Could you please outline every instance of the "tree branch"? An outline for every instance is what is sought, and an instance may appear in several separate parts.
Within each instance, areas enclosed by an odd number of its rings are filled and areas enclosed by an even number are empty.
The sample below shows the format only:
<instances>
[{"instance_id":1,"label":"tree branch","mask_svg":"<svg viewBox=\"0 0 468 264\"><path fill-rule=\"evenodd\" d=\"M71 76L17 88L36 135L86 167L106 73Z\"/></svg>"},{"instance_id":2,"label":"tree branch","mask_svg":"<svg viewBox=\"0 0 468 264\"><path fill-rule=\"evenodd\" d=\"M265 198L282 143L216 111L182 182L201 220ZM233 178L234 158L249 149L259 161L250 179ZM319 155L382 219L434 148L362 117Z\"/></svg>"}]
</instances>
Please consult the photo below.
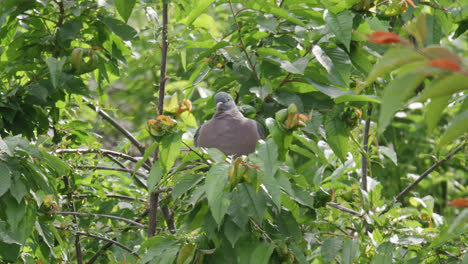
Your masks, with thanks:
<instances>
[{"instance_id":1,"label":"tree branch","mask_svg":"<svg viewBox=\"0 0 468 264\"><path fill-rule=\"evenodd\" d=\"M367 177L368 165L368 161L367 157L369 153L368 141L369 137L370 124L372 111L372 105L370 102L368 105L367 114L367 118L365 122L363 138L363 149L364 153L361 154L362 158L362 166L361 170L362 178L362 189L367 192Z\"/></svg>"},{"instance_id":2,"label":"tree branch","mask_svg":"<svg viewBox=\"0 0 468 264\"><path fill-rule=\"evenodd\" d=\"M158 105L158 111L159 115L163 115L164 107L165 88L166 80L166 71L167 59L168 41L167 37L168 27L168 5L163 0L163 19L162 36L161 65L160 84L159 88Z\"/></svg>"},{"instance_id":3,"label":"tree branch","mask_svg":"<svg viewBox=\"0 0 468 264\"><path fill-rule=\"evenodd\" d=\"M157 212L159 200L159 193L155 191L150 193L149 198L149 209L148 207L149 220L147 234L148 238L150 238L154 236L156 230L157 224Z\"/></svg>"},{"instance_id":4,"label":"tree branch","mask_svg":"<svg viewBox=\"0 0 468 264\"><path fill-rule=\"evenodd\" d=\"M119 199L137 201L142 202L146 202L146 199L141 198L137 198L125 195L110 194L106 193L104 198L108 197L109 198L115 198ZM85 198L92 197L103 198L93 194L75 194L71 196L73 197L71 198Z\"/></svg>"},{"instance_id":5,"label":"tree branch","mask_svg":"<svg viewBox=\"0 0 468 264\"><path fill-rule=\"evenodd\" d=\"M124 168L119 168L103 166L97 166L81 165L79 165L77 166L74 167L78 169L83 169L102 170L111 170L116 171L125 172L129 173L133 175L134 171L130 169ZM141 180L138 177L134 176L135 180L144 187L147 188L147 185ZM146 179L148 178L148 176L139 172L135 172L135 176L136 175L140 176Z\"/></svg>"},{"instance_id":6,"label":"tree branch","mask_svg":"<svg viewBox=\"0 0 468 264\"><path fill-rule=\"evenodd\" d=\"M143 156L145 152L145 148L129 131L119 124L118 124L116 120L112 118L109 114L100 108L95 106L91 103L89 99L83 97L83 101L87 103L88 107L89 107L95 111L106 120L110 123L126 137L140 152Z\"/></svg>"},{"instance_id":7,"label":"tree branch","mask_svg":"<svg viewBox=\"0 0 468 264\"><path fill-rule=\"evenodd\" d=\"M57 226L54 226L58 229L64 230L65 231L69 231L78 235L81 235L109 242L109 243L114 244L129 252L138 258L140 258L140 256L135 252L131 249L124 245L116 241L105 237L92 234L82 231L78 231L70 230L70 229Z\"/></svg>"},{"instance_id":8,"label":"tree branch","mask_svg":"<svg viewBox=\"0 0 468 264\"><path fill-rule=\"evenodd\" d=\"M74 153L78 154L85 153L97 153L103 155L109 155L116 156L120 158L128 160L133 162L136 163L140 160L134 157L120 152L104 149L95 149L81 148L79 149L58 149L54 152L58 154L67 153ZM149 171L150 169L151 171L151 166L143 162L142 167L143 167Z\"/></svg>"},{"instance_id":9,"label":"tree branch","mask_svg":"<svg viewBox=\"0 0 468 264\"><path fill-rule=\"evenodd\" d=\"M246 50L246 48L242 38L241 29L237 20L237 15L234 11L232 4L233 3L229 0L227 0L229 3L230 8L236 25L237 31L239 35L240 45L241 43L241 48L245 55L252 70L252 72L260 88L262 86L261 82L255 70L255 66L253 64L251 59Z\"/></svg>"},{"instance_id":10,"label":"tree branch","mask_svg":"<svg viewBox=\"0 0 468 264\"><path fill-rule=\"evenodd\" d=\"M77 216L81 215L82 216L89 216L107 218L122 221L130 224L135 225L139 227L144 228L144 225L140 223L136 222L132 220L116 216L111 215L99 214L92 213L76 212L56 212L56 214L63 215L70 215Z\"/></svg>"},{"instance_id":11,"label":"tree branch","mask_svg":"<svg viewBox=\"0 0 468 264\"><path fill-rule=\"evenodd\" d=\"M75 238L75 245L77 261L78 264L82 264L83 263L83 259L81 249L80 241L80 237L78 233L76 233ZM70 208L72 212L75 212L75 207L74 203L72 199L72 192L70 189L70 185L69 180L67 176L65 176L64 178L63 176L65 186L68 192L67 195L69 202ZM78 230L78 221L76 216L73 216L73 220L72 220L74 228Z\"/></svg>"},{"instance_id":12,"label":"tree branch","mask_svg":"<svg viewBox=\"0 0 468 264\"><path fill-rule=\"evenodd\" d=\"M357 216L362 217L364 214L358 212L351 209L349 209L338 204L332 202L328 202L327 205L335 208L344 212Z\"/></svg>"},{"instance_id":13,"label":"tree branch","mask_svg":"<svg viewBox=\"0 0 468 264\"><path fill-rule=\"evenodd\" d=\"M412 183L397 195L396 195L392 201L392 204L396 203L421 181L444 162L448 160L458 152L463 149L464 145L465 145L466 141L463 141L460 145L451 151L446 157L441 160L440 160L435 163L428 169L424 172ZM390 208L390 206L387 206L378 216L382 215L387 212Z\"/></svg>"},{"instance_id":14,"label":"tree branch","mask_svg":"<svg viewBox=\"0 0 468 264\"><path fill-rule=\"evenodd\" d=\"M167 225L169 230L171 233L175 233L176 230L174 220L173 213L171 213L168 206L166 205L165 205L161 207L161 210L165 219Z\"/></svg>"}]
</instances>

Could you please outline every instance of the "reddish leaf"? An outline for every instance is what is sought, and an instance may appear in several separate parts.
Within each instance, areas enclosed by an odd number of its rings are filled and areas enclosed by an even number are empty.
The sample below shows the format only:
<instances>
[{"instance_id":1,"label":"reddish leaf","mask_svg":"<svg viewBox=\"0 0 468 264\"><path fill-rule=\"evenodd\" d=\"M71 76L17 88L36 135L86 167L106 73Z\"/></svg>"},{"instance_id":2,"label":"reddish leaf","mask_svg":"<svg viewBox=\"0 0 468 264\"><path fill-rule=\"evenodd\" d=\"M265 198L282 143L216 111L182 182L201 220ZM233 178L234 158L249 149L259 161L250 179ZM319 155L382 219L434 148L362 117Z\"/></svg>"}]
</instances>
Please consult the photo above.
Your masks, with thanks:
<instances>
[{"instance_id":1,"label":"reddish leaf","mask_svg":"<svg viewBox=\"0 0 468 264\"><path fill-rule=\"evenodd\" d=\"M407 2L414 8L418 7L412 2L414 1L411 0L406 0L406 2Z\"/></svg>"},{"instance_id":2,"label":"reddish leaf","mask_svg":"<svg viewBox=\"0 0 468 264\"><path fill-rule=\"evenodd\" d=\"M438 59L433 59L428 62L428 65L434 67L447 70L454 71L458 71L461 69L460 64L452 60L444 58L436 58Z\"/></svg>"},{"instance_id":3,"label":"reddish leaf","mask_svg":"<svg viewBox=\"0 0 468 264\"><path fill-rule=\"evenodd\" d=\"M382 31L375 31L372 33L367 35L368 40L373 43L375 44L394 43L398 43L402 41L398 35L394 33L390 32Z\"/></svg>"},{"instance_id":4,"label":"reddish leaf","mask_svg":"<svg viewBox=\"0 0 468 264\"><path fill-rule=\"evenodd\" d=\"M461 208L468 208L468 198L459 198L455 199L449 203L449 205L454 207Z\"/></svg>"}]
</instances>

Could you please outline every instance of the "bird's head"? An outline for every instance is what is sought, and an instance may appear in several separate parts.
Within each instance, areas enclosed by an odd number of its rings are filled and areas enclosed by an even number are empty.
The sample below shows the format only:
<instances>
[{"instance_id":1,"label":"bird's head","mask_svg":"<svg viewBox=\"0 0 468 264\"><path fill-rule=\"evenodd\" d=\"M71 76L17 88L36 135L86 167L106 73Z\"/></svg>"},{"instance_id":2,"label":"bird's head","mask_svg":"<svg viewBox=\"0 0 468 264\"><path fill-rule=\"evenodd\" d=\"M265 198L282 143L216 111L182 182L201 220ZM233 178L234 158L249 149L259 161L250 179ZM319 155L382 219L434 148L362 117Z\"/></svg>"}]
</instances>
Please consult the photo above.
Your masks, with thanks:
<instances>
[{"instance_id":1,"label":"bird's head","mask_svg":"<svg viewBox=\"0 0 468 264\"><path fill-rule=\"evenodd\" d=\"M216 94L214 98L216 105L217 111L220 112L227 111L233 109L237 108L236 107L235 103L232 97L228 93L224 92L220 92Z\"/></svg>"}]
</instances>

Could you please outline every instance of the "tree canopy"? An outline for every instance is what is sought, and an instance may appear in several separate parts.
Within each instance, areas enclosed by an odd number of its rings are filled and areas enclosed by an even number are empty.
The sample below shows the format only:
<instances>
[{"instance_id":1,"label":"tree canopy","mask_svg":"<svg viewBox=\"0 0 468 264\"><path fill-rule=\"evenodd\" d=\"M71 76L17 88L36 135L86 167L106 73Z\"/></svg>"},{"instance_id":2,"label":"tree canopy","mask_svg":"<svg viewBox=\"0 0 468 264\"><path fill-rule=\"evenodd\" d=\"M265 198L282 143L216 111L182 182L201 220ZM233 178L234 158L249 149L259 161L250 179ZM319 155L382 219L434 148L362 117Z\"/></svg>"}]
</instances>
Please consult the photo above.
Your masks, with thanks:
<instances>
[{"instance_id":1,"label":"tree canopy","mask_svg":"<svg viewBox=\"0 0 468 264\"><path fill-rule=\"evenodd\" d=\"M254 0L140 0L3 0L0 11L0 263L440 263L468 263L468 149L466 145L468 130L468 0ZM217 149L195 148L193 139L196 129L215 113L214 94L221 91L231 94L243 115L256 120L265 128L265 140L261 140L252 154L241 157L226 157Z\"/></svg>"}]
</instances>

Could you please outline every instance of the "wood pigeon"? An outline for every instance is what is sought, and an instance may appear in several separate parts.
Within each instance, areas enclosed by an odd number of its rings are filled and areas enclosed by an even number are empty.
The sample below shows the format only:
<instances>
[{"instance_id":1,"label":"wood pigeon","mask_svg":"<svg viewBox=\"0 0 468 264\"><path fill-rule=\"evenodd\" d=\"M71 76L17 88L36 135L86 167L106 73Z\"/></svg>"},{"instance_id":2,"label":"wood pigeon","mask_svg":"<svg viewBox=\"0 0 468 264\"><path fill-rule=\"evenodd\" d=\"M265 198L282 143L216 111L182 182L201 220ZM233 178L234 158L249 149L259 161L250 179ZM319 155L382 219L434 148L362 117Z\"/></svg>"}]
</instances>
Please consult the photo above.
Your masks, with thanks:
<instances>
[{"instance_id":1,"label":"wood pigeon","mask_svg":"<svg viewBox=\"0 0 468 264\"><path fill-rule=\"evenodd\" d=\"M220 92L215 95L214 99L216 104L217 111L213 116L211 120L205 123L197 129L194 138L194 143L196 147L216 148L220 150L226 155L236 155L234 156L246 155L255 151L256 142L260 139L264 139L264 130L260 123L254 120L246 118L239 111L232 97L228 93Z\"/></svg>"}]
</instances>

